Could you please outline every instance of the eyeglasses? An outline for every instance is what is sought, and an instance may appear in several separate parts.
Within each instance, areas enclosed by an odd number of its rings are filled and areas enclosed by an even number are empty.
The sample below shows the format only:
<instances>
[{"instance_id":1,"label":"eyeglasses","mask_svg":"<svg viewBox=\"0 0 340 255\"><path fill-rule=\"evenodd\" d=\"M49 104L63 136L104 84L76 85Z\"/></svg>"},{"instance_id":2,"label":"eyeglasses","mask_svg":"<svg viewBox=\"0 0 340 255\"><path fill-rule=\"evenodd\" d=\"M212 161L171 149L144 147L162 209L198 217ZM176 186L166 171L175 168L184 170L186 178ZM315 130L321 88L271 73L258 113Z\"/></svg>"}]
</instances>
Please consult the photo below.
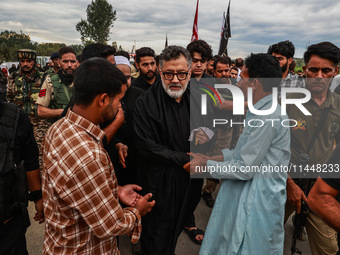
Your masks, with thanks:
<instances>
[{"instance_id":1,"label":"eyeglasses","mask_svg":"<svg viewBox=\"0 0 340 255\"><path fill-rule=\"evenodd\" d=\"M185 80L187 78L188 72L189 71L185 72L180 72L176 73L168 72L163 72L162 70L163 77L164 75L165 80L172 80L176 74L176 77L177 75L178 80Z\"/></svg>"}]
</instances>

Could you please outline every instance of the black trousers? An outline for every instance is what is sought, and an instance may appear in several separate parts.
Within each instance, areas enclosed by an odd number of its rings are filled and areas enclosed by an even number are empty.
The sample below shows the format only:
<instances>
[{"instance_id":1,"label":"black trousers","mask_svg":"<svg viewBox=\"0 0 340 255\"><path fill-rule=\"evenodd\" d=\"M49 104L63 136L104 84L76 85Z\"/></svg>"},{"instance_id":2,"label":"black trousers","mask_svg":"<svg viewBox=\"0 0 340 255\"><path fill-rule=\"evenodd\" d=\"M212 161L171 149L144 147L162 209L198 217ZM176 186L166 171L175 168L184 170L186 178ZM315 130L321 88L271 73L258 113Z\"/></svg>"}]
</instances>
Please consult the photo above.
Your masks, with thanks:
<instances>
[{"instance_id":1,"label":"black trousers","mask_svg":"<svg viewBox=\"0 0 340 255\"><path fill-rule=\"evenodd\" d=\"M29 215L24 215L23 212L18 212L12 219L5 224L1 223L0 228L0 255L29 255L26 246L26 240L25 236L26 230L29 225L29 222L27 222L27 216ZM28 213L27 211L26 209L26 213Z\"/></svg>"}]
</instances>

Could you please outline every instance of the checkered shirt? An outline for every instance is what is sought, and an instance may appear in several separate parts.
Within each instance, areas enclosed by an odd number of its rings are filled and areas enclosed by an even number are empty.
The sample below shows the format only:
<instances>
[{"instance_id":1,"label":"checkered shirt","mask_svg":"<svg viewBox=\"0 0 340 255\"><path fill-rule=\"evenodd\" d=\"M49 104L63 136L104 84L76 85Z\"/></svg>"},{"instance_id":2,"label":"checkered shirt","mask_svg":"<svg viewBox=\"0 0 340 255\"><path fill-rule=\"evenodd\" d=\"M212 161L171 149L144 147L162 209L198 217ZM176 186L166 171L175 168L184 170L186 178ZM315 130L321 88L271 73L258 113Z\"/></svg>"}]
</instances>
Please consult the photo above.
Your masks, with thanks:
<instances>
[{"instance_id":1,"label":"checkered shirt","mask_svg":"<svg viewBox=\"0 0 340 255\"><path fill-rule=\"evenodd\" d=\"M52 125L45 136L43 144L43 194L44 210L46 222L43 254L120 254L117 245L116 236L126 234L133 236L130 242L137 243L141 230L140 214L135 208L129 207L122 209L118 202L118 186L112 163L102 145L102 140L105 134L98 126L69 110L66 117Z\"/></svg>"},{"instance_id":2,"label":"checkered shirt","mask_svg":"<svg viewBox=\"0 0 340 255\"><path fill-rule=\"evenodd\" d=\"M279 98L281 98L281 89L282 87L297 88L303 88L305 87L305 83L303 78L297 75L294 75L289 72L288 73L288 74L284 80L280 83L278 93Z\"/></svg>"}]
</instances>

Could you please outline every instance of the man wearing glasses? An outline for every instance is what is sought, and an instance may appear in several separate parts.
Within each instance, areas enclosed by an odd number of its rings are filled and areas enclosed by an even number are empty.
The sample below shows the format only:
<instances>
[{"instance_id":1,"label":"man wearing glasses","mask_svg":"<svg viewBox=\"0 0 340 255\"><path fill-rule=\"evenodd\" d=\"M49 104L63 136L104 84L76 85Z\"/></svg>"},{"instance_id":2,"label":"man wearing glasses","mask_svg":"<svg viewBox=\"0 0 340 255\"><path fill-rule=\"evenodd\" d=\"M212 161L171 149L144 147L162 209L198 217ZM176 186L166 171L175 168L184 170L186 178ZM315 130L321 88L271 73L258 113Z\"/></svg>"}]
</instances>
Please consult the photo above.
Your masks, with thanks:
<instances>
[{"instance_id":1,"label":"man wearing glasses","mask_svg":"<svg viewBox=\"0 0 340 255\"><path fill-rule=\"evenodd\" d=\"M200 188L198 191L192 187L189 173L182 167L191 160L188 154L190 150L190 143L188 139L192 132L190 124L201 128L208 125L200 123L202 118L199 112L196 117L190 115L191 94L194 93L188 86L191 73L191 58L189 52L180 46L170 46L165 48L160 56L160 67L161 81L151 86L149 90L140 96L136 102L134 121L134 128L136 135L136 145L139 156L138 165L144 176L143 191L152 193L157 205L151 214L143 218L143 230L141 238L143 254L174 254L177 239L183 228L184 218L193 213L193 201L196 197L200 200ZM198 149L211 140L206 136L196 135L192 143L196 143ZM196 108L200 109L199 101Z\"/></svg>"}]
</instances>

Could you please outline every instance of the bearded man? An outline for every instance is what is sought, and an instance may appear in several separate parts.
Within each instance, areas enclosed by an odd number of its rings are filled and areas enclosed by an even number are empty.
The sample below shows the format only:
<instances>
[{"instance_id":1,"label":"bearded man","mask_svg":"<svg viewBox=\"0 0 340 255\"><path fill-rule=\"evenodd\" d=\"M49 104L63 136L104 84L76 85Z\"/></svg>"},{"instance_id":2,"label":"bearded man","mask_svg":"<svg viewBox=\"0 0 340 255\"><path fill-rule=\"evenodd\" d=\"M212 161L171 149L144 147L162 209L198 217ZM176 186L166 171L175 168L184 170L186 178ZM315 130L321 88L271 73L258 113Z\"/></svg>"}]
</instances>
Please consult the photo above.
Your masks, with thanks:
<instances>
[{"instance_id":1,"label":"bearded man","mask_svg":"<svg viewBox=\"0 0 340 255\"><path fill-rule=\"evenodd\" d=\"M132 86L137 87L144 90L145 91L147 90L153 85L160 81L160 77L156 72L157 67L155 58L155 54L154 50L148 47L142 47L136 51L136 66L140 73L140 74L137 79L136 79L132 82Z\"/></svg>"},{"instance_id":2,"label":"bearded man","mask_svg":"<svg viewBox=\"0 0 340 255\"><path fill-rule=\"evenodd\" d=\"M285 87L303 87L303 80L300 76L296 75L294 75L290 72L289 71L289 65L292 63L295 52L295 47L293 43L287 40L288 41L283 41L276 44L271 45L268 49L267 53L272 55L276 57L280 64L282 71L282 79L280 84L278 94L280 98L280 88Z\"/></svg>"},{"instance_id":3,"label":"bearded man","mask_svg":"<svg viewBox=\"0 0 340 255\"><path fill-rule=\"evenodd\" d=\"M200 198L201 186L197 186L183 166L190 161L189 153L191 146L199 150L213 142L205 133L196 132L192 143L187 140L197 127L208 127L209 120L202 117L199 110L195 113L195 109L200 109L200 102L193 99L200 99L200 95L194 97L195 90L191 90L188 85L191 74L191 56L187 50L179 46L170 46L165 48L160 56L160 67L161 81L152 86L137 99L134 116L134 128L136 135L136 144L138 155L138 165L143 177L143 192L152 192L157 205L150 214L143 218L143 229L141 240L143 254L163 254L174 255L177 239L184 227L184 220L193 213L197 202Z\"/></svg>"}]
</instances>

